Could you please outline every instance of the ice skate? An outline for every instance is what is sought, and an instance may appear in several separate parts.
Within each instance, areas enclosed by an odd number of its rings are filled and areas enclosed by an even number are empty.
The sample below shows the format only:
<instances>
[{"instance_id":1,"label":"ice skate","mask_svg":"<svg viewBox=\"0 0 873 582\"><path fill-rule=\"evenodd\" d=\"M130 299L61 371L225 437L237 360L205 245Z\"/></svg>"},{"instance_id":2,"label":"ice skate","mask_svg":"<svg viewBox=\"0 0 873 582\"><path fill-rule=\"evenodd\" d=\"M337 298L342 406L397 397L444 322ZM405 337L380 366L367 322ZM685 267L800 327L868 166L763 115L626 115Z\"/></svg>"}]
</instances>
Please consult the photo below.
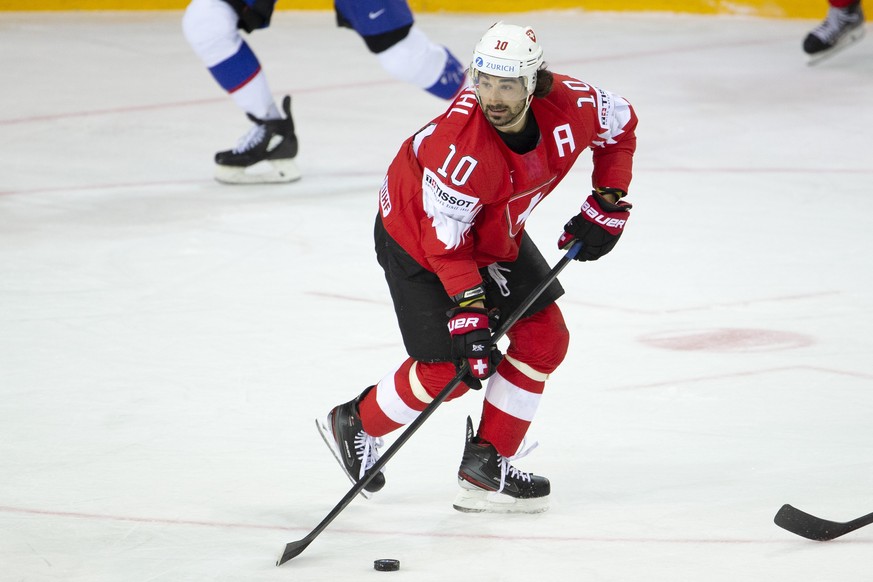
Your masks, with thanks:
<instances>
[{"instance_id":1,"label":"ice skate","mask_svg":"<svg viewBox=\"0 0 873 582\"><path fill-rule=\"evenodd\" d=\"M467 418L466 441L463 457L458 473L458 481L462 490L455 499L453 506L456 510L463 512L522 513L539 513L547 510L549 504L550 484L547 478L520 471L510 464L512 460L526 454L529 450L510 458L501 456L493 445L474 436L471 418Z\"/></svg>"},{"instance_id":2,"label":"ice skate","mask_svg":"<svg viewBox=\"0 0 873 582\"><path fill-rule=\"evenodd\" d=\"M361 420L358 414L357 405L369 389L354 400L333 408L324 420L316 420L317 427L323 439L352 483L358 482L379 458L378 448L383 444L382 439L368 435L363 429ZM384 475L380 470L361 491L361 495L369 499L376 492L382 489L386 483Z\"/></svg>"},{"instance_id":3,"label":"ice skate","mask_svg":"<svg viewBox=\"0 0 873 582\"><path fill-rule=\"evenodd\" d=\"M215 177L219 182L233 184L284 183L296 181L302 177L294 159L298 151L298 144L290 111L290 96L285 96L282 105L284 118L272 120L261 120L249 114L248 118L255 124L234 149L220 152L215 155L216 170Z\"/></svg>"},{"instance_id":4,"label":"ice skate","mask_svg":"<svg viewBox=\"0 0 873 582\"><path fill-rule=\"evenodd\" d=\"M803 45L803 50L809 57L809 64L813 65L839 52L861 40L865 33L863 12L860 6L860 2L855 2L847 8L830 7L826 19L806 36Z\"/></svg>"}]
</instances>

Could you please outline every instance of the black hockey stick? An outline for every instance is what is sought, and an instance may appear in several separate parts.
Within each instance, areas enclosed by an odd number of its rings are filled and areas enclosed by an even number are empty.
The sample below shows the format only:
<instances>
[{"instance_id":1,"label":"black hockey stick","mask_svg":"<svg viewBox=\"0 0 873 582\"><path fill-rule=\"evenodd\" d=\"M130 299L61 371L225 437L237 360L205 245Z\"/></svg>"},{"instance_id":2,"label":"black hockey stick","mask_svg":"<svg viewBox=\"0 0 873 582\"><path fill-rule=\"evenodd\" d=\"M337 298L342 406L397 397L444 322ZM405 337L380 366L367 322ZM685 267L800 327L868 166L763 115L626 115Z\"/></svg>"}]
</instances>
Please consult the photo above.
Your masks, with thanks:
<instances>
[{"instance_id":1,"label":"black hockey stick","mask_svg":"<svg viewBox=\"0 0 873 582\"><path fill-rule=\"evenodd\" d=\"M328 514L308 535L299 540L287 544L275 565L280 566L303 552L306 548L351 502L438 407L461 383L467 374L467 366L463 365L455 376L438 394L434 399L400 435L395 441ZM492 338L495 343L515 324L545 290L550 285L555 281L558 275L578 254L582 247L582 242L576 242L555 265L541 283L537 286L514 312L500 326Z\"/></svg>"},{"instance_id":2,"label":"black hockey stick","mask_svg":"<svg viewBox=\"0 0 873 582\"><path fill-rule=\"evenodd\" d=\"M865 526L873 523L873 513L869 514L847 522L835 522L816 517L800 510L788 504L784 504L774 517L774 523L792 533L815 541L829 541Z\"/></svg>"}]
</instances>

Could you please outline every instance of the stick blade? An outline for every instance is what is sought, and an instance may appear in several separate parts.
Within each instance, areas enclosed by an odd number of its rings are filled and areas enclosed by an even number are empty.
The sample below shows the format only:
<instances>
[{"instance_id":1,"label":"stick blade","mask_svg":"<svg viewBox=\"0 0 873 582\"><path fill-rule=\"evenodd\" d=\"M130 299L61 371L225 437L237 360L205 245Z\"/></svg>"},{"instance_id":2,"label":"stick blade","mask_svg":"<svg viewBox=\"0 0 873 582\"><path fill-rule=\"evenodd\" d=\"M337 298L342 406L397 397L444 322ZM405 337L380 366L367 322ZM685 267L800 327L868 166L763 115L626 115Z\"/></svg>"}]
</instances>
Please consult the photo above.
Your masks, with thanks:
<instances>
[{"instance_id":1,"label":"stick blade","mask_svg":"<svg viewBox=\"0 0 873 582\"><path fill-rule=\"evenodd\" d=\"M820 541L829 541L845 533L842 529L843 524L821 519L811 515L788 504L784 504L779 510L773 519L775 524L792 533L811 540Z\"/></svg>"},{"instance_id":2,"label":"stick blade","mask_svg":"<svg viewBox=\"0 0 873 582\"><path fill-rule=\"evenodd\" d=\"M305 539L287 543L281 555L277 561L275 566L279 566L292 559L304 551L311 541Z\"/></svg>"}]
</instances>

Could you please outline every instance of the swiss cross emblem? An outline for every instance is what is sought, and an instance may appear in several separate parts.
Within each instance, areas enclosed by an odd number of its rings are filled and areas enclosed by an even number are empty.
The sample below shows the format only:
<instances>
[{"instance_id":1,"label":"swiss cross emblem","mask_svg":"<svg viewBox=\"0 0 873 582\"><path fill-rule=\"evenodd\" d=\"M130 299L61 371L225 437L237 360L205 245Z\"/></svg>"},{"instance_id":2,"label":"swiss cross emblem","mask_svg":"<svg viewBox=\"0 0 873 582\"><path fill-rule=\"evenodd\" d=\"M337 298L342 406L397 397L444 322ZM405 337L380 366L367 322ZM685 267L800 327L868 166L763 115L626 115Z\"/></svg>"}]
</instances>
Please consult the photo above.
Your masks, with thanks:
<instances>
[{"instance_id":1,"label":"swiss cross emblem","mask_svg":"<svg viewBox=\"0 0 873 582\"><path fill-rule=\"evenodd\" d=\"M549 186L554 182L555 178L553 177L545 183L534 188L518 194L511 197L506 207L506 215L510 237L515 238L521 232L524 223L538 203L545 198L549 190Z\"/></svg>"},{"instance_id":2,"label":"swiss cross emblem","mask_svg":"<svg viewBox=\"0 0 873 582\"><path fill-rule=\"evenodd\" d=\"M513 239L521 230L523 225L535 207L546 195L541 191L534 193L527 193L511 198L507 207L507 217L509 225L509 234Z\"/></svg>"}]
</instances>

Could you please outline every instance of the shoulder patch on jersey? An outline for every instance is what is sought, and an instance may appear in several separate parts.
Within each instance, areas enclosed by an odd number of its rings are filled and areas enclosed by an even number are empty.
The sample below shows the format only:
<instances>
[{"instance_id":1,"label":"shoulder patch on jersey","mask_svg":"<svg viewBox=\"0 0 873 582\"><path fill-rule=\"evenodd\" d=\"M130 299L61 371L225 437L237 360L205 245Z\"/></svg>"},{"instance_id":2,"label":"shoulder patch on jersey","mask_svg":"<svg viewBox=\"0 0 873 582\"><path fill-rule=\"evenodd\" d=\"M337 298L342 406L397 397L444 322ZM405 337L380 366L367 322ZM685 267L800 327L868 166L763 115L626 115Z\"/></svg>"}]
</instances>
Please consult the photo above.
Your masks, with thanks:
<instances>
[{"instance_id":1,"label":"shoulder patch on jersey","mask_svg":"<svg viewBox=\"0 0 873 582\"><path fill-rule=\"evenodd\" d=\"M436 123L430 123L417 133L413 137L412 145L414 153L417 155L420 147L425 138L433 134L436 129Z\"/></svg>"},{"instance_id":2,"label":"shoulder patch on jersey","mask_svg":"<svg viewBox=\"0 0 873 582\"><path fill-rule=\"evenodd\" d=\"M596 93L599 122L602 129L610 129L610 119L612 119L614 107L612 99L612 95L608 92L598 88L594 87Z\"/></svg>"},{"instance_id":3,"label":"shoulder patch on jersey","mask_svg":"<svg viewBox=\"0 0 873 582\"><path fill-rule=\"evenodd\" d=\"M605 144L610 144L615 143L615 137L624 132L624 127L630 119L630 106L626 100L610 92L595 87L596 93L599 122L602 130L598 135L603 141L593 144L601 147Z\"/></svg>"}]
</instances>

